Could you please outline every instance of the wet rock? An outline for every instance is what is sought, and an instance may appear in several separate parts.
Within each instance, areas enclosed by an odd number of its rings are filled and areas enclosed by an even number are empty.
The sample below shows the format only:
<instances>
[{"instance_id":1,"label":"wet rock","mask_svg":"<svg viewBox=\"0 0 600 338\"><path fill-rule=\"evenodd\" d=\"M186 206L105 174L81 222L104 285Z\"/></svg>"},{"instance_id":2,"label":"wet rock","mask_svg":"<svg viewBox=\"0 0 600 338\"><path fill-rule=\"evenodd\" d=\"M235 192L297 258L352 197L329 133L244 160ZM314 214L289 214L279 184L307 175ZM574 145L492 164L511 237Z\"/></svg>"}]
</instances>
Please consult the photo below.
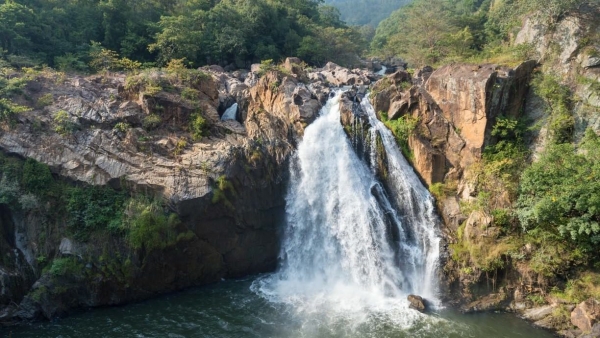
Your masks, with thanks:
<instances>
[{"instance_id":1,"label":"wet rock","mask_svg":"<svg viewBox=\"0 0 600 338\"><path fill-rule=\"evenodd\" d=\"M410 304L409 303L409 308L416 310L420 312L425 312L426 310L426 305L425 301L422 297L415 295L409 295L407 298Z\"/></svg>"},{"instance_id":2,"label":"wet rock","mask_svg":"<svg viewBox=\"0 0 600 338\"><path fill-rule=\"evenodd\" d=\"M539 307L526 310L523 314L523 317L528 320L533 321L538 321L550 315L551 315L555 308L553 306L549 305L547 306Z\"/></svg>"}]
</instances>

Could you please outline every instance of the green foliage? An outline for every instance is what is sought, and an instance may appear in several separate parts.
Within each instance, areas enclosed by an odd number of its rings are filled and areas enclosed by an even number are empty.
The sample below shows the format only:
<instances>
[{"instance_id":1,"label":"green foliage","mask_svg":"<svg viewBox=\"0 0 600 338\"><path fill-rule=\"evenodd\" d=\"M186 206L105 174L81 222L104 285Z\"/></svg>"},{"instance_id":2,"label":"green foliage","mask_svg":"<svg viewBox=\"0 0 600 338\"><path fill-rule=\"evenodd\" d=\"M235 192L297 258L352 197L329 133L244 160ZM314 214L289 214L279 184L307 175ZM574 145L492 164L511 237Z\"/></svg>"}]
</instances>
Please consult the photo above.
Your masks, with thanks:
<instances>
[{"instance_id":1,"label":"green foliage","mask_svg":"<svg viewBox=\"0 0 600 338\"><path fill-rule=\"evenodd\" d=\"M196 112L190 116L189 128L193 141L200 141L204 135L206 136L208 128L208 124L206 120L202 116L200 112Z\"/></svg>"},{"instance_id":2,"label":"green foliage","mask_svg":"<svg viewBox=\"0 0 600 338\"><path fill-rule=\"evenodd\" d=\"M77 257L69 257L57 258L53 260L51 267L50 265L49 273L54 277L81 275L84 269L84 267Z\"/></svg>"},{"instance_id":3,"label":"green foliage","mask_svg":"<svg viewBox=\"0 0 600 338\"><path fill-rule=\"evenodd\" d=\"M16 95L21 94L23 89L27 82L27 77L23 76L18 76L11 68L0 68L0 122L7 123L12 125L15 121L15 117L19 114L24 112L30 110L28 107L17 104L13 100Z\"/></svg>"},{"instance_id":4,"label":"green foliage","mask_svg":"<svg viewBox=\"0 0 600 338\"><path fill-rule=\"evenodd\" d=\"M54 180L48 166L38 162L32 159L28 158L23 165L21 183L23 188L28 192L33 193L37 195L42 195L46 191L52 186Z\"/></svg>"},{"instance_id":5,"label":"green foliage","mask_svg":"<svg viewBox=\"0 0 600 338\"><path fill-rule=\"evenodd\" d=\"M42 108L50 105L53 104L53 95L49 93L47 93L38 98L36 105L38 108Z\"/></svg>"},{"instance_id":6,"label":"green foliage","mask_svg":"<svg viewBox=\"0 0 600 338\"><path fill-rule=\"evenodd\" d=\"M155 114L152 114L145 116L143 120L143 127L147 130L151 130L155 129L161 125L162 121L161 117L159 115Z\"/></svg>"},{"instance_id":7,"label":"green foliage","mask_svg":"<svg viewBox=\"0 0 600 338\"><path fill-rule=\"evenodd\" d=\"M387 128L391 130L395 137L398 144L404 155L407 159L411 160L413 156L409 147L408 141L410 136L415 129L418 123L418 119L407 115L402 116L395 120L389 120L386 113L381 112L380 114L382 122L386 125Z\"/></svg>"},{"instance_id":8,"label":"green foliage","mask_svg":"<svg viewBox=\"0 0 600 338\"><path fill-rule=\"evenodd\" d=\"M228 190L231 196L236 196L236 192L232 184L227 180L226 176L221 176L217 178L215 187L213 187L213 192L212 203L222 203L231 210L235 209L233 205L229 200L227 196L227 192Z\"/></svg>"},{"instance_id":9,"label":"green foliage","mask_svg":"<svg viewBox=\"0 0 600 338\"><path fill-rule=\"evenodd\" d=\"M568 280L563 290L557 287L552 290L552 295L569 303L579 303L590 298L600 299L600 274L593 272L585 272L575 278Z\"/></svg>"},{"instance_id":10,"label":"green foliage","mask_svg":"<svg viewBox=\"0 0 600 338\"><path fill-rule=\"evenodd\" d=\"M131 125L125 122L117 122L113 128L115 130L122 133L126 133L130 128L131 130Z\"/></svg>"},{"instance_id":11,"label":"green foliage","mask_svg":"<svg viewBox=\"0 0 600 338\"><path fill-rule=\"evenodd\" d=\"M447 196L453 193L456 193L456 187L451 186L450 184L446 184L438 182L439 183L433 183L433 184L429 186L429 190L434 197L438 201L442 200Z\"/></svg>"},{"instance_id":12,"label":"green foliage","mask_svg":"<svg viewBox=\"0 0 600 338\"><path fill-rule=\"evenodd\" d=\"M181 138L179 139L178 140L176 146L175 144L175 148L173 151L173 155L176 156L180 155L187 146L188 144L187 140L185 138Z\"/></svg>"},{"instance_id":13,"label":"green foliage","mask_svg":"<svg viewBox=\"0 0 600 338\"><path fill-rule=\"evenodd\" d=\"M452 0L416 0L394 12L386 19L381 22L372 41L371 48L375 53L386 56L401 56L416 66L437 64L455 61L489 62L513 65L533 57L531 46L511 46L512 40L516 34L516 29L520 28L525 17L532 14L552 24L564 13L590 0L498 0L494 1Z\"/></svg>"},{"instance_id":14,"label":"green foliage","mask_svg":"<svg viewBox=\"0 0 600 338\"><path fill-rule=\"evenodd\" d=\"M525 231L537 231L542 230L559 235L563 238L574 242L584 251L591 252L600 241L600 197L598 193L600 189L600 163L597 150L600 146L599 137L592 132L588 132L582 146L583 152L578 153L572 144L549 145L539 160L525 170L521 179L520 194L518 202L518 217Z\"/></svg>"},{"instance_id":15,"label":"green foliage","mask_svg":"<svg viewBox=\"0 0 600 338\"><path fill-rule=\"evenodd\" d=\"M545 100L548 106L548 112L550 116L549 128L550 134L554 143L567 143L572 141L575 125L575 121L571 111L571 100L572 94L569 88L561 83L559 78L555 75L544 73L539 73L533 79L532 84L536 93Z\"/></svg>"},{"instance_id":16,"label":"green foliage","mask_svg":"<svg viewBox=\"0 0 600 338\"><path fill-rule=\"evenodd\" d=\"M65 110L61 110L56 113L53 121L54 125L55 132L64 137L71 135L76 129L76 125L72 122L70 116Z\"/></svg>"},{"instance_id":17,"label":"green foliage","mask_svg":"<svg viewBox=\"0 0 600 338\"><path fill-rule=\"evenodd\" d=\"M121 221L123 217L123 209L127 197L123 192L119 192L107 187L91 186L84 189L76 187L68 190L68 195L66 203L66 210L69 216L68 223L76 238L83 240L87 240L91 233L107 229L114 232L118 232L121 228Z\"/></svg>"},{"instance_id":18,"label":"green foliage","mask_svg":"<svg viewBox=\"0 0 600 338\"><path fill-rule=\"evenodd\" d=\"M19 105L14 103L10 100L5 98L0 98L0 122L5 122L14 123L15 116L26 111L30 110L28 107Z\"/></svg>"},{"instance_id":19,"label":"green foliage","mask_svg":"<svg viewBox=\"0 0 600 338\"><path fill-rule=\"evenodd\" d=\"M125 210L122 226L126 232L128 241L133 248L138 249L144 248L147 252L155 249L161 249L173 243L177 238L176 228L180 222L176 214L169 214L163 211L162 207L159 203L143 198L134 198L129 201Z\"/></svg>"}]
</instances>

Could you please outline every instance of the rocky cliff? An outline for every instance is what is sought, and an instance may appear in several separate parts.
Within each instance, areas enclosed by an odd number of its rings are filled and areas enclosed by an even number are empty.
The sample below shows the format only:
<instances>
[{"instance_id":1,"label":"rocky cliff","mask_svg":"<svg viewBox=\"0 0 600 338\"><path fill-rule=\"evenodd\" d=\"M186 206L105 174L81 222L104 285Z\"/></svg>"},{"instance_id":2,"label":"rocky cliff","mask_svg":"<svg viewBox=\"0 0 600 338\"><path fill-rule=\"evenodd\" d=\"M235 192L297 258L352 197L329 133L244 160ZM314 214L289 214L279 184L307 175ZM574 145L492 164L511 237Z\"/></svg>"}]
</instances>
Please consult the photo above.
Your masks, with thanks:
<instances>
[{"instance_id":1,"label":"rocky cliff","mask_svg":"<svg viewBox=\"0 0 600 338\"><path fill-rule=\"evenodd\" d=\"M578 288L584 296L582 280L597 280L587 272L590 268L572 258L573 248L558 248L551 255L542 254L546 249L523 233L514 214L520 173L530 161L536 161L551 140L562 136L566 142L580 142L587 128L599 134L599 80L598 9L585 7L562 18L553 25L544 24L541 18L533 15L526 19L514 43L528 45L536 59L511 68L488 64L479 65L453 64L435 69L426 67L412 74L402 70L388 76L373 85L372 101L381 118L398 131L397 137L406 137L411 162L423 181L435 196L440 214L444 220L444 232L448 245L443 263L444 297L466 311L506 310L518 312L538 325L574 337L586 334L597 336L596 300L589 299L582 303L552 290L563 290L567 279L572 279L571 290ZM501 131L508 121L525 132L510 140L514 144L522 142L524 149L515 157L493 156L508 133ZM544 90L538 82L545 77L557 83L551 94L542 95ZM552 97L560 91L566 93L565 110L559 111ZM564 259L556 259L553 255L563 255ZM410 126L410 134L402 134ZM408 121L417 121L413 127Z\"/></svg>"},{"instance_id":2,"label":"rocky cliff","mask_svg":"<svg viewBox=\"0 0 600 338\"><path fill-rule=\"evenodd\" d=\"M30 109L3 125L0 133L1 169L0 205L1 253L4 257L0 277L3 287L0 293L1 317L3 321L60 316L75 308L120 304L187 287L274 270L279 250L279 228L283 220L287 160L308 124L313 121L328 96L330 85L368 84L374 76L360 71L351 71L329 63L325 69L307 73L296 59L290 58L281 67L229 73L217 66L194 70L177 69L144 71L138 74L104 74L90 77L70 76L50 71L11 74L12 78L22 78L25 85L15 100ZM224 111L235 103L239 106L234 119L221 120ZM37 170L34 176L47 177L43 183L31 185L28 173L31 168ZM126 208L110 204L112 200L125 200ZM107 221L93 222L96 215L106 215ZM29 196L30 204L22 203L21 195Z\"/></svg>"}]
</instances>

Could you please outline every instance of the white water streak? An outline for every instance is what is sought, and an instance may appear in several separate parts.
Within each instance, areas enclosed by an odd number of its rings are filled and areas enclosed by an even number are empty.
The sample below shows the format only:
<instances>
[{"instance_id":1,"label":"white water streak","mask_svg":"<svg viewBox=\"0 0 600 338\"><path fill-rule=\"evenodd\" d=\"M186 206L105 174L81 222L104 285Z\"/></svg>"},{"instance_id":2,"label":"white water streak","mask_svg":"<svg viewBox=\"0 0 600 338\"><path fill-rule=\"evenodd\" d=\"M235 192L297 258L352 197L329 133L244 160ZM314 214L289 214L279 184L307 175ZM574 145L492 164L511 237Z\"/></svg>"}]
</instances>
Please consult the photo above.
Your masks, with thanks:
<instances>
[{"instance_id":1,"label":"white water streak","mask_svg":"<svg viewBox=\"0 0 600 338\"><path fill-rule=\"evenodd\" d=\"M421 315L407 308L406 294L416 293L431 299L435 298L435 269L438 253L438 241L435 232L435 220L431 198L399 151L392 136L379 121L371 120L374 130L370 131L374 143L377 132L381 135L389 160L394 193L404 194L389 200L381 183L376 180L373 169L359 159L351 145L357 140L347 138L340 122L340 93L329 100L318 119L307 128L291 166L291 176L286 208L287 222L282 245L281 266L278 272L258 281L252 288L273 301L293 304L298 311L312 313L326 309L326 313L351 313L365 315L375 312L402 312L405 320L418 319ZM365 100L363 106L374 117L371 105ZM401 203L400 214L393 209L393 203ZM375 158L375 150L371 148L371 157ZM392 232L397 233L397 239L392 239Z\"/></svg>"}]
</instances>

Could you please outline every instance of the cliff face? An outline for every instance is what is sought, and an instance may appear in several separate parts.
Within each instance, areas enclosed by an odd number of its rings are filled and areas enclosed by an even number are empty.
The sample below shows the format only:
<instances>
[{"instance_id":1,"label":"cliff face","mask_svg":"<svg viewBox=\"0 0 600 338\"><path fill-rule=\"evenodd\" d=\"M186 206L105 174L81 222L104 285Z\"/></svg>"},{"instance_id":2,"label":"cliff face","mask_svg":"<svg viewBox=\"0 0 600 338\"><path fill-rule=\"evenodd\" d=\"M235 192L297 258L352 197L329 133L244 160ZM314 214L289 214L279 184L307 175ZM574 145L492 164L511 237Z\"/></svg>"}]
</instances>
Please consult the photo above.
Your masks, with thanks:
<instances>
[{"instance_id":1,"label":"cliff face","mask_svg":"<svg viewBox=\"0 0 600 338\"><path fill-rule=\"evenodd\" d=\"M551 287L564 288L565 281L574 277L578 262L565 260L563 267L554 266L551 271L541 271L532 257L546 249L528 240L517 220L503 217L516 209L519 172L503 176L501 167L514 165L515 161L535 161L553 137L551 129L556 120L555 103L544 97L531 85L544 76L553 78L569 96L566 100L568 109L566 121L573 120L573 126L567 129L571 141L578 144L587 128L599 134L598 89L600 66L598 36L598 8L583 8L580 12L568 14L550 27L534 16L527 19L516 37L516 44L528 43L537 59L525 62L513 69L491 65L451 64L435 70L428 67L411 74L401 71L386 77L374 84L372 102L384 120L418 121L407 140L410 151L409 157L416 171L435 196L440 214L444 220L444 232L448 245L442 266L446 300L456 304L466 311L507 310L519 312L539 326L553 329L574 337L596 325L580 318L595 318L590 309L598 301L591 299L579 305L550 294ZM525 124L523 159L504 158L490 166L483 153L498 143L500 135L493 133L497 122L507 120ZM571 330L576 325L581 331ZM482 194L482 187L489 189Z\"/></svg>"},{"instance_id":2,"label":"cliff face","mask_svg":"<svg viewBox=\"0 0 600 338\"><path fill-rule=\"evenodd\" d=\"M425 78L423 84L403 89L400 85L412 80L410 75L402 71L376 83L374 89L377 93L373 100L375 109L380 112L385 112L392 119L407 115L419 121L414 131L408 139L413 156L412 161L415 169L425 183L430 186L437 183L443 183L454 188L456 193L438 201L446 225L454 232L466 218L459 210L459 199L469 199L474 189L468 177L472 166L481 159L483 148L492 141L491 131L498 116L517 117L520 113L536 61L528 61L513 70L508 68L491 65L455 65L445 66L437 70L425 69L420 72ZM414 83L419 83L419 79L414 79Z\"/></svg>"},{"instance_id":3,"label":"cliff face","mask_svg":"<svg viewBox=\"0 0 600 338\"><path fill-rule=\"evenodd\" d=\"M87 229L81 234L82 224L68 220L62 206L45 201L26 208L23 203L0 200L0 253L5 257L0 274L3 287L0 293L1 319L6 321L39 317L54 318L74 308L119 304L191 286L273 270L276 266L279 249L279 226L283 223L285 184L288 157L302 136L305 127L314 120L329 92L327 80L342 84L370 81L364 73L345 70L331 63L326 72L305 73L297 59L288 59L282 70L225 73L220 67L206 67L198 71L149 71L136 75L110 74L88 77L70 77L47 71L30 76L19 100L34 109L19 115L14 123L3 125L0 135L1 162L5 165L1 177L8 177L12 165L23 169L25 159L32 159L49 167L52 175L48 181L93 193L95 187L109 187L158 202L165 212L175 216L167 229L157 229L158 237L152 242L153 234L142 235L143 244L134 244L131 229L115 231ZM239 104L234 120L221 121L221 114L234 103ZM3 179L0 195L6 196L6 185L18 192L19 187ZM158 218L163 212L149 207L145 211ZM316 78L308 85L302 82L310 76ZM131 206L124 211L126 215L137 211Z\"/></svg>"}]
</instances>

